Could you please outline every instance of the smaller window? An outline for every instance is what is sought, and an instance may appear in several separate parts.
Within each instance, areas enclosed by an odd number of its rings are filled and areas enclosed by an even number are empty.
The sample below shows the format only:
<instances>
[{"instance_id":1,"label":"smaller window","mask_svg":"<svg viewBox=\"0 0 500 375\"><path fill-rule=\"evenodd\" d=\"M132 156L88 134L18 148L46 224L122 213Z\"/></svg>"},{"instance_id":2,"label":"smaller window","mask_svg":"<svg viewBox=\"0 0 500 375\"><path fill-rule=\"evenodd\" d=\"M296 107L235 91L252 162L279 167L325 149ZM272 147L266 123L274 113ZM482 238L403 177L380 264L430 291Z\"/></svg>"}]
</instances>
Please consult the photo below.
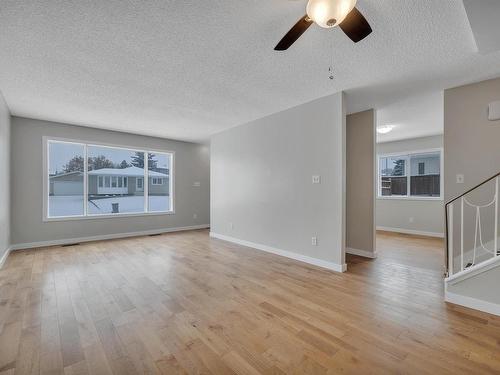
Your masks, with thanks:
<instances>
[{"instance_id":1,"label":"smaller window","mask_svg":"<svg viewBox=\"0 0 500 375\"><path fill-rule=\"evenodd\" d=\"M118 186L119 188L123 187L123 179L122 177L118 177Z\"/></svg>"},{"instance_id":2,"label":"smaller window","mask_svg":"<svg viewBox=\"0 0 500 375\"><path fill-rule=\"evenodd\" d=\"M138 190L142 190L143 188L143 179L141 178L137 178L136 182L136 186Z\"/></svg>"},{"instance_id":3,"label":"smaller window","mask_svg":"<svg viewBox=\"0 0 500 375\"><path fill-rule=\"evenodd\" d=\"M104 185L103 178L103 176L98 176L98 185L101 189Z\"/></svg>"},{"instance_id":4,"label":"smaller window","mask_svg":"<svg viewBox=\"0 0 500 375\"><path fill-rule=\"evenodd\" d=\"M414 197L437 198L441 198L441 151L435 150L430 151L407 153L399 155L378 156L378 193L379 197L399 197L410 198Z\"/></svg>"},{"instance_id":5,"label":"smaller window","mask_svg":"<svg viewBox=\"0 0 500 375\"><path fill-rule=\"evenodd\" d=\"M123 187L124 187L126 188L128 184L128 179L127 177L123 177Z\"/></svg>"},{"instance_id":6,"label":"smaller window","mask_svg":"<svg viewBox=\"0 0 500 375\"><path fill-rule=\"evenodd\" d=\"M109 188L110 186L110 176L105 176L105 187Z\"/></svg>"},{"instance_id":7,"label":"smaller window","mask_svg":"<svg viewBox=\"0 0 500 375\"><path fill-rule=\"evenodd\" d=\"M116 177L112 177L112 180L111 187L116 188L117 186L117 182L118 178Z\"/></svg>"}]
</instances>

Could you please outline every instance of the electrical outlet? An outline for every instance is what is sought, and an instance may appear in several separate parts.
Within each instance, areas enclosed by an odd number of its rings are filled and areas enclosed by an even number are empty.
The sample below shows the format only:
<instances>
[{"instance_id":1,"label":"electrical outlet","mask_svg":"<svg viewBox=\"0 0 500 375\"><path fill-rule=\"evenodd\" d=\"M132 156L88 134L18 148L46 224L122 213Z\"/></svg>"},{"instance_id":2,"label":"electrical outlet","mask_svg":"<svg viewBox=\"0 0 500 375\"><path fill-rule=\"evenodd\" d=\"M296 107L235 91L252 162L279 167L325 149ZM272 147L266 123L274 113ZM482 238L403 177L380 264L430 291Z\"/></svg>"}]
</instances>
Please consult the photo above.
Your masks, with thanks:
<instances>
[{"instance_id":1,"label":"electrical outlet","mask_svg":"<svg viewBox=\"0 0 500 375\"><path fill-rule=\"evenodd\" d=\"M193 219L197 219L198 217L198 216L195 212L193 215Z\"/></svg>"},{"instance_id":2,"label":"electrical outlet","mask_svg":"<svg viewBox=\"0 0 500 375\"><path fill-rule=\"evenodd\" d=\"M311 241L312 246L317 246L318 242L317 241L317 237L313 237L312 236Z\"/></svg>"},{"instance_id":3,"label":"electrical outlet","mask_svg":"<svg viewBox=\"0 0 500 375\"><path fill-rule=\"evenodd\" d=\"M459 184L463 184L464 182L464 175L462 174L457 174L456 177L456 183Z\"/></svg>"},{"instance_id":4,"label":"electrical outlet","mask_svg":"<svg viewBox=\"0 0 500 375\"><path fill-rule=\"evenodd\" d=\"M315 184L320 184L321 182L321 176L317 175L313 175L312 178L312 183Z\"/></svg>"},{"instance_id":5,"label":"electrical outlet","mask_svg":"<svg viewBox=\"0 0 500 375\"><path fill-rule=\"evenodd\" d=\"M414 223L414 217L409 217L409 223Z\"/></svg>"}]
</instances>

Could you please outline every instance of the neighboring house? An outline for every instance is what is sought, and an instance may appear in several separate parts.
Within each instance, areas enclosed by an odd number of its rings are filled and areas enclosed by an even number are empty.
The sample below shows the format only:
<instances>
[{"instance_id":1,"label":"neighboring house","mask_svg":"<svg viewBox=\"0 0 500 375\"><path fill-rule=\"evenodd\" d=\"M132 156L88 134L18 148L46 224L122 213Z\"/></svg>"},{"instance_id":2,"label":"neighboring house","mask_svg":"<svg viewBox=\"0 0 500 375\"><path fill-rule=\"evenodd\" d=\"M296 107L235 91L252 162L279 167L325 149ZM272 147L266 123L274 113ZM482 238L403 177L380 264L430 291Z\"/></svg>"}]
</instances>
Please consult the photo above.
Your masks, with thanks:
<instances>
[{"instance_id":1,"label":"neighboring house","mask_svg":"<svg viewBox=\"0 0 500 375\"><path fill-rule=\"evenodd\" d=\"M72 172L54 175L50 175L50 183L49 192L51 196L62 196L83 195L83 172L75 171Z\"/></svg>"},{"instance_id":2,"label":"neighboring house","mask_svg":"<svg viewBox=\"0 0 500 375\"><path fill-rule=\"evenodd\" d=\"M434 154L430 154L426 155L415 156L411 158L411 163L410 167L412 176L433 175L440 175L440 159L439 155Z\"/></svg>"},{"instance_id":3,"label":"neighboring house","mask_svg":"<svg viewBox=\"0 0 500 375\"><path fill-rule=\"evenodd\" d=\"M89 196L121 195L144 195L144 169L133 166L122 169L105 168L88 172L88 192ZM72 172L63 174L50 176L50 195L79 195L83 194L83 172ZM149 170L149 195L169 195L169 177L168 170L163 173Z\"/></svg>"}]
</instances>

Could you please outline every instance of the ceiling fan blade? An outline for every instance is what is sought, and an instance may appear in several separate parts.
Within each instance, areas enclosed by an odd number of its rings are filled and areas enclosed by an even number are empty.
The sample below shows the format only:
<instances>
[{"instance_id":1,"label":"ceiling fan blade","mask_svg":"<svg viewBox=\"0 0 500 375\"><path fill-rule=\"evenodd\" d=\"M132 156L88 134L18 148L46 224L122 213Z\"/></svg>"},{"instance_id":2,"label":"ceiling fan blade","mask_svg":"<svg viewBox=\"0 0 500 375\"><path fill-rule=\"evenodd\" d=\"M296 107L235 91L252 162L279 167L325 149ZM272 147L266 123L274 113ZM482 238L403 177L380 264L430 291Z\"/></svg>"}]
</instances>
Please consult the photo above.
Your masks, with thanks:
<instances>
[{"instance_id":1,"label":"ceiling fan blade","mask_svg":"<svg viewBox=\"0 0 500 375\"><path fill-rule=\"evenodd\" d=\"M278 51L282 51L286 50L310 27L313 21L306 15L300 19L275 47L274 50Z\"/></svg>"},{"instance_id":2,"label":"ceiling fan blade","mask_svg":"<svg viewBox=\"0 0 500 375\"><path fill-rule=\"evenodd\" d=\"M372 31L372 29L365 17L361 14L357 8L354 8L347 16L344 20L339 26L344 32L352 41L356 43L362 40L369 35Z\"/></svg>"}]
</instances>

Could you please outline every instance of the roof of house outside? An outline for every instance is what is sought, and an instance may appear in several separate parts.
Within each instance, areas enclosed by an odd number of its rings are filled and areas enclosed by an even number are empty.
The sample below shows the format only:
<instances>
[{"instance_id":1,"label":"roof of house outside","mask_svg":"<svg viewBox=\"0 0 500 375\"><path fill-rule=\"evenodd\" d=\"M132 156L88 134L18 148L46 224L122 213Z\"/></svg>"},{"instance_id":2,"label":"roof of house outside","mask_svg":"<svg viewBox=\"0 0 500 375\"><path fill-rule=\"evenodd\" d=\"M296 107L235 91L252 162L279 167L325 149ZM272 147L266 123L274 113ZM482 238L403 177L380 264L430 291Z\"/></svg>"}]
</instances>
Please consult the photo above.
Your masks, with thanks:
<instances>
[{"instance_id":1,"label":"roof of house outside","mask_svg":"<svg viewBox=\"0 0 500 375\"><path fill-rule=\"evenodd\" d=\"M50 176L51 180L53 178L63 177L75 174L83 174L83 172L79 171L73 171L71 172L55 174L51 174Z\"/></svg>"},{"instance_id":2,"label":"roof of house outside","mask_svg":"<svg viewBox=\"0 0 500 375\"><path fill-rule=\"evenodd\" d=\"M136 177L140 177L144 176L144 169L133 166L126 168L122 169L106 168L90 171L87 173L90 175L104 175L121 176ZM168 177L168 175L166 174L153 171L149 170L149 177Z\"/></svg>"}]
</instances>

